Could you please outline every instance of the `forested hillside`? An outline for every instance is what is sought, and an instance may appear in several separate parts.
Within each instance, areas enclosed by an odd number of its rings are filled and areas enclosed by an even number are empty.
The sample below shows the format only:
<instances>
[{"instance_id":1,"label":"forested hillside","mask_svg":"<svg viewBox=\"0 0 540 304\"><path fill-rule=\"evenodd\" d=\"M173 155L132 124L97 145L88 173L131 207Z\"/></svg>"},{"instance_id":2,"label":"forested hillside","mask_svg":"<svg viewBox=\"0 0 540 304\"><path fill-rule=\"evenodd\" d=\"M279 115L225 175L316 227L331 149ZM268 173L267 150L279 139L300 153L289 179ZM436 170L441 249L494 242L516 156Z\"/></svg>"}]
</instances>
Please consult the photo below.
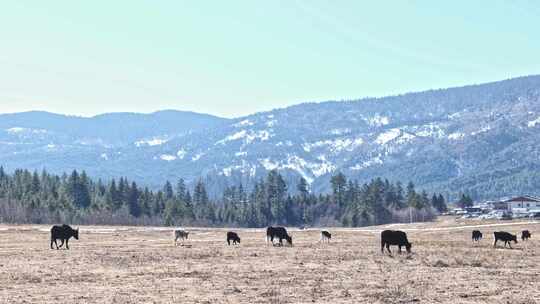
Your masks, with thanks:
<instances>
[{"instance_id":1,"label":"forested hillside","mask_svg":"<svg viewBox=\"0 0 540 304\"><path fill-rule=\"evenodd\" d=\"M377 178L364 185L339 173L331 177L330 186L332 190L330 194L314 194L310 192L307 181L301 177L295 185L288 185L277 170L271 170L264 179L257 181L252 189L246 189L240 184L226 188L220 199L212 200L208 197L206 186L202 181L197 182L194 188L188 188L182 178L174 184L167 181L160 190L154 191L123 178L113 179L107 183L89 178L85 172L80 173L76 171L58 176L44 171L40 173L17 169L13 174L8 174L0 166L0 223L43 223L168 225L177 225L262 227L273 224L296 226L316 226L321 225L358 226L395 222L431 220L437 212L445 212L446 204L442 194L429 195L424 191L417 192L413 184L404 185ZM297 195L290 195L289 187L296 187Z\"/></svg>"},{"instance_id":2,"label":"forested hillside","mask_svg":"<svg viewBox=\"0 0 540 304\"><path fill-rule=\"evenodd\" d=\"M247 188L251 189L272 170L277 170L289 185L295 185L300 177L305 179L314 193L328 194L332 191L330 179L339 172L361 183L368 183L380 175L395 181L411 181L416 185L431 192L440 192L452 201L457 200L461 193L467 193L474 199L497 199L504 196L528 194L540 196L540 76L529 76L491 83L405 94L381 98L368 98L351 101L333 101L318 103L307 103L233 119L224 119L200 114L169 111L146 114L110 114L87 118L78 118L39 112L0 115L0 164L11 174L18 168L40 171L44 169L56 174L84 169L90 176L107 180L123 175L156 190L167 180L183 179L192 188L202 177L209 197L219 199L226 188L242 183ZM290 187L288 194L297 195L296 187Z\"/></svg>"}]
</instances>

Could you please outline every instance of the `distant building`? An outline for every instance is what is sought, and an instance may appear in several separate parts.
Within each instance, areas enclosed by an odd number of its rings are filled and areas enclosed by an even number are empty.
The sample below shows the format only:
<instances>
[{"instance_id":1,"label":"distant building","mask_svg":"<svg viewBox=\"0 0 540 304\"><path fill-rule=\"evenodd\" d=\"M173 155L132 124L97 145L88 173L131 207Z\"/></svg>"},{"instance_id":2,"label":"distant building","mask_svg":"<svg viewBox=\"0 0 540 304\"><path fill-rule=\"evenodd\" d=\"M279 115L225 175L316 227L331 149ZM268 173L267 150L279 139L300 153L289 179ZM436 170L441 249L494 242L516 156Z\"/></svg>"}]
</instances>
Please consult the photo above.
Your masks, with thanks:
<instances>
[{"instance_id":1,"label":"distant building","mask_svg":"<svg viewBox=\"0 0 540 304\"><path fill-rule=\"evenodd\" d=\"M499 210L504 211L508 210L508 205L504 200L500 201L488 201L484 204L486 205L488 209L495 210Z\"/></svg>"},{"instance_id":2,"label":"distant building","mask_svg":"<svg viewBox=\"0 0 540 304\"><path fill-rule=\"evenodd\" d=\"M508 199L501 202L502 203L506 206L506 210L510 211L519 210L528 210L526 211L540 210L540 198L531 196L519 196L512 198Z\"/></svg>"}]
</instances>

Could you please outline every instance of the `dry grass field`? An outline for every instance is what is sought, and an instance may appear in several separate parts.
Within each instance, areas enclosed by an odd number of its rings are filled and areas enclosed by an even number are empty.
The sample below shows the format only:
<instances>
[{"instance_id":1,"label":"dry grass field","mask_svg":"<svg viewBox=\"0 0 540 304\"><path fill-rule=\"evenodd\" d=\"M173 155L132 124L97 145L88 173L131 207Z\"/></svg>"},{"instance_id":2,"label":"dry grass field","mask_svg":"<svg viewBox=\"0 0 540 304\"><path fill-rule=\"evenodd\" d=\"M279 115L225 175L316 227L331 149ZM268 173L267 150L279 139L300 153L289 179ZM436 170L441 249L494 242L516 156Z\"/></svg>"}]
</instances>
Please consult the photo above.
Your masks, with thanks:
<instances>
[{"instance_id":1,"label":"dry grass field","mask_svg":"<svg viewBox=\"0 0 540 304\"><path fill-rule=\"evenodd\" d=\"M0 225L0 303L540 303L540 223L459 221L448 218L444 218L435 223L370 227L363 229L330 229L334 238L330 244L319 244L320 230L290 230L294 241L294 247L274 247L265 245L265 233L263 229L236 229L242 238L241 246L226 246L224 229L190 229L190 239L184 246L174 247L170 230L135 227L81 227L80 240L70 240L71 250L49 250L49 226L14 226ZM380 249L379 231L387 227L406 230L413 245L411 255L381 255ZM514 249L493 248L493 230L503 230L515 233L527 228L534 234L530 242L513 245ZM472 244L470 237L473 225L507 225L479 227L485 238L478 244Z\"/></svg>"}]
</instances>

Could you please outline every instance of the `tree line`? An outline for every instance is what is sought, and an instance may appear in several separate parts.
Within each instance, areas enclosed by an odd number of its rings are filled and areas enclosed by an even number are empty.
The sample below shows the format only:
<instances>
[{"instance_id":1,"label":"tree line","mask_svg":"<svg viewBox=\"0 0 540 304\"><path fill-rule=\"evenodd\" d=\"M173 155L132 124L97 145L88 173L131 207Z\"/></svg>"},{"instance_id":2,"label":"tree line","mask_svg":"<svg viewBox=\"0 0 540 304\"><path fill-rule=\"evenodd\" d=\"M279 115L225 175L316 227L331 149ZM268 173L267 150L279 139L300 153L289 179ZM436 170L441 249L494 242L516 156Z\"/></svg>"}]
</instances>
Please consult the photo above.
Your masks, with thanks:
<instances>
[{"instance_id":1,"label":"tree line","mask_svg":"<svg viewBox=\"0 0 540 304\"><path fill-rule=\"evenodd\" d=\"M300 178L295 186L287 185L280 173L276 170L270 171L250 189L244 189L242 184L227 187L219 199L210 200L204 182L200 179L191 189L182 178L174 183L168 181L158 190L142 187L126 178L114 179L107 182L92 179L84 172L74 171L70 174L56 175L44 171L40 173L19 169L8 175L0 166L0 222L13 223L53 223L198 226L262 227L270 225L307 226L325 225L354 227L395 222L422 221L432 220L438 213L446 211L446 202L441 194L428 195L426 191L417 192L411 181L404 188L401 182L393 183L385 179L375 178L368 183L360 184L339 172L330 178L332 193L311 193L307 180Z\"/></svg>"}]
</instances>

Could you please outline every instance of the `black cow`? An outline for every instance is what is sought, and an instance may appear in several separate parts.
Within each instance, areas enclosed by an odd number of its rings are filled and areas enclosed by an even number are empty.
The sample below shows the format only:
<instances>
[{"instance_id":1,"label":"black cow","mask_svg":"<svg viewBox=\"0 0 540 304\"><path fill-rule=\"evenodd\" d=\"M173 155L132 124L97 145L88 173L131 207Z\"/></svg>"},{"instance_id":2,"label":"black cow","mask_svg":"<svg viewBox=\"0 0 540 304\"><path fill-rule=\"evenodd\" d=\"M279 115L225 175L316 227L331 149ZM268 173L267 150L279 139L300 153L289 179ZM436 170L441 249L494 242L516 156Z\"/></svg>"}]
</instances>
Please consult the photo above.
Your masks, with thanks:
<instances>
[{"instance_id":1,"label":"black cow","mask_svg":"<svg viewBox=\"0 0 540 304\"><path fill-rule=\"evenodd\" d=\"M401 254L401 247L404 246L409 254L411 251L412 244L408 241L406 233L401 231L386 230L381 233L381 252L384 253L384 247L386 246L388 252L391 254L390 245L397 245L399 249L399 253Z\"/></svg>"},{"instance_id":2,"label":"black cow","mask_svg":"<svg viewBox=\"0 0 540 304\"><path fill-rule=\"evenodd\" d=\"M233 245L238 244L240 244L240 238L237 233L233 232L227 232L227 241L228 245L231 245L231 240L233 244Z\"/></svg>"},{"instance_id":3,"label":"black cow","mask_svg":"<svg viewBox=\"0 0 540 304\"><path fill-rule=\"evenodd\" d=\"M323 241L327 240L325 241L330 242L331 237L331 233L330 233L327 231L321 231L321 241L325 242Z\"/></svg>"},{"instance_id":4,"label":"black cow","mask_svg":"<svg viewBox=\"0 0 540 304\"><path fill-rule=\"evenodd\" d=\"M472 240L474 241L478 241L482 239L482 233L478 230L473 230L472 233Z\"/></svg>"},{"instance_id":5,"label":"black cow","mask_svg":"<svg viewBox=\"0 0 540 304\"><path fill-rule=\"evenodd\" d=\"M523 230L521 236L522 241L526 241L527 240L530 238L531 238L531 233L527 230Z\"/></svg>"},{"instance_id":6,"label":"black cow","mask_svg":"<svg viewBox=\"0 0 540 304\"><path fill-rule=\"evenodd\" d=\"M511 241L513 241L517 244L518 243L516 234L515 236L507 232L504 232L500 231L498 232L494 232L494 239L495 237L494 248L496 245L498 240L504 241L505 243L504 248L508 244L509 247L512 248L511 245Z\"/></svg>"},{"instance_id":7,"label":"black cow","mask_svg":"<svg viewBox=\"0 0 540 304\"><path fill-rule=\"evenodd\" d=\"M283 245L283 239L287 240L288 244L292 246L292 237L288 234L286 229L283 227L271 227L271 226L267 228L267 241L270 240L273 245L274 238L279 238L279 243L282 247Z\"/></svg>"},{"instance_id":8,"label":"black cow","mask_svg":"<svg viewBox=\"0 0 540 304\"><path fill-rule=\"evenodd\" d=\"M74 237L78 241L79 231L78 229L73 229L68 225L65 224L61 226L56 225L51 228L51 249L55 249L53 247L53 242L56 246L57 251L59 248L63 246L65 240L66 248L67 249L69 249L68 242L71 237ZM62 240L60 245L59 247L56 241L58 239Z\"/></svg>"}]
</instances>

